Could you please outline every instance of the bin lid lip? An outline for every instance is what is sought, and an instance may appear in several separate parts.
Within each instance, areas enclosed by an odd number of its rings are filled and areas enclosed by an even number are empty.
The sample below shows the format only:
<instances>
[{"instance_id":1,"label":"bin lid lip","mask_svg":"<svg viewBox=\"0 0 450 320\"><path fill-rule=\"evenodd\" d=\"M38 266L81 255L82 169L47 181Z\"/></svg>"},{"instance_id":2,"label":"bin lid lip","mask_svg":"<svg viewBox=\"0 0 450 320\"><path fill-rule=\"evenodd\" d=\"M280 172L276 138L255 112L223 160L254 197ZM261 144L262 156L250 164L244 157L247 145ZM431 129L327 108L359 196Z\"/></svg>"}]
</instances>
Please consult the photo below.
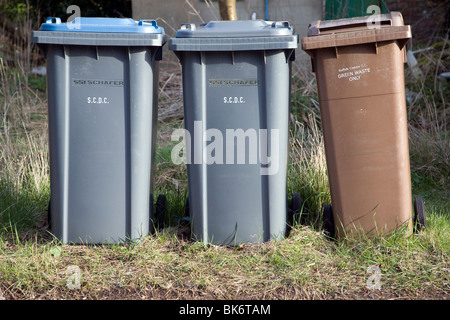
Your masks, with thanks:
<instances>
[{"instance_id":1,"label":"bin lid lip","mask_svg":"<svg viewBox=\"0 0 450 320\"><path fill-rule=\"evenodd\" d=\"M145 19L138 21L136 21L130 18L113 18L91 17L78 17L69 22L62 23L60 18L56 17L48 17L45 23L41 24L40 31L74 32L108 33L131 33L164 34L164 28L157 25L156 21L151 19Z\"/></svg>"},{"instance_id":2,"label":"bin lid lip","mask_svg":"<svg viewBox=\"0 0 450 320\"><path fill-rule=\"evenodd\" d=\"M257 37L280 36L290 36L294 34L294 30L287 21L276 21L254 20L237 20L233 21L211 21L205 24L201 24L198 28L195 24L188 23L182 24L180 29L176 33L176 38L234 38Z\"/></svg>"},{"instance_id":3,"label":"bin lid lip","mask_svg":"<svg viewBox=\"0 0 450 320\"><path fill-rule=\"evenodd\" d=\"M397 41L402 48L411 37L411 29L409 25L404 25L403 19L401 13L397 12L393 12L386 14L324 21L319 20L312 22L309 27L308 36L301 39L302 49L312 56L312 51L316 49L380 42L391 41Z\"/></svg>"},{"instance_id":4,"label":"bin lid lip","mask_svg":"<svg viewBox=\"0 0 450 320\"><path fill-rule=\"evenodd\" d=\"M356 17L331 20L317 20L310 23L308 30L308 37L328 34L350 32L358 28L371 29L376 28L377 26L381 28L390 27L404 26L403 18L401 13L395 11L385 14L376 14L369 16Z\"/></svg>"}]
</instances>

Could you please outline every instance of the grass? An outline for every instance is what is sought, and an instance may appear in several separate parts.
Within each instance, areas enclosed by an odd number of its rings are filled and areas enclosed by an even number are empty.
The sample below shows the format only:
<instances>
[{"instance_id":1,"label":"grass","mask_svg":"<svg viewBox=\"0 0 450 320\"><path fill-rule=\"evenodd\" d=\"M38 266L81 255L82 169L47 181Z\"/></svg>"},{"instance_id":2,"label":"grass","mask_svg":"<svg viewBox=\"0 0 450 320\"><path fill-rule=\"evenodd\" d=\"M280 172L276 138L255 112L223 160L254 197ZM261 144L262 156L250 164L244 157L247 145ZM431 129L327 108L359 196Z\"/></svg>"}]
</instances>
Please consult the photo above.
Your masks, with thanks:
<instances>
[{"instance_id":1,"label":"grass","mask_svg":"<svg viewBox=\"0 0 450 320\"><path fill-rule=\"evenodd\" d=\"M425 197L428 227L406 238L402 228L388 236L374 238L362 235L359 239L348 238L338 242L330 241L321 229L321 212L325 203L330 203L330 198L322 134L313 74L300 68L293 77L288 193L299 192L304 202L302 219L296 220L286 239L258 244L246 244L236 247L206 245L189 239L189 227L182 220L187 189L186 168L172 164L170 156L174 142L169 140L172 130L183 126L181 81L179 69L160 75L160 104L155 174L155 194L166 194L169 211L165 228L144 238L142 242L99 246L63 245L48 232L46 213L49 196L49 175L46 114L45 78L30 75L23 68L0 65L0 298L11 299L345 299L448 299L450 295L450 235L449 158L450 150L447 119L448 91L442 84L434 89L435 63L447 60L447 47L443 43L434 53L426 51L420 60L427 75L426 81L415 81L406 69L407 89L416 93L414 101L408 103L411 163L413 193ZM372 265L379 269L380 290L369 289L368 284L373 277Z\"/></svg>"},{"instance_id":2,"label":"grass","mask_svg":"<svg viewBox=\"0 0 450 320\"><path fill-rule=\"evenodd\" d=\"M233 248L222 246L211 246L179 239L176 227L170 227L138 244L131 244L93 247L62 245L56 240L43 243L35 240L22 242L15 240L0 242L2 257L0 271L2 275L1 290L6 298L35 299L107 299L111 298L130 299L303 299L432 298L448 298L449 275L448 251L449 227L439 229L440 220L437 215L430 215L430 229L439 230L440 234L422 233L406 239L400 232L385 238L369 239L362 241L330 242L319 232L307 227L296 228L286 240ZM376 264L381 270L381 290L373 291L366 288L369 275L366 268ZM69 266L77 266L80 271L80 289L74 290L67 287Z\"/></svg>"}]
</instances>

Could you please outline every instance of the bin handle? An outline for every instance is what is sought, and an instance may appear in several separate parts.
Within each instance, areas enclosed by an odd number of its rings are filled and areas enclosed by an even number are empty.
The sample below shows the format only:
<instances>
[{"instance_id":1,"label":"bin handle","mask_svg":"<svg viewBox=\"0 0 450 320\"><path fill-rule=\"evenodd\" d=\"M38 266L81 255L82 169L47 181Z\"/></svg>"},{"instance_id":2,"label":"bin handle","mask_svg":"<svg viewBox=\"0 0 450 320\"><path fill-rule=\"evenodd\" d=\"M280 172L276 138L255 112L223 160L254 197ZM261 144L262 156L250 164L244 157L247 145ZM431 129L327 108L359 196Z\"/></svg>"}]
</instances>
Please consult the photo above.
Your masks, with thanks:
<instances>
[{"instance_id":1,"label":"bin handle","mask_svg":"<svg viewBox=\"0 0 450 320\"><path fill-rule=\"evenodd\" d=\"M152 20L145 19L141 20L138 23L139 26L143 26L144 24L148 24L148 23L152 25L153 27L157 27L157 23L156 20Z\"/></svg>"},{"instance_id":2,"label":"bin handle","mask_svg":"<svg viewBox=\"0 0 450 320\"><path fill-rule=\"evenodd\" d=\"M57 24L61 24L61 19L58 17L47 17L46 19L46 23L48 23L53 24L53 23Z\"/></svg>"},{"instance_id":3,"label":"bin handle","mask_svg":"<svg viewBox=\"0 0 450 320\"><path fill-rule=\"evenodd\" d=\"M349 31L365 30L369 27L374 20L381 25L387 25L393 27L400 26L404 26L403 18L401 13L393 11L387 14L375 14L370 16L358 17L334 20L318 20L313 22L309 25L309 29L308 36L315 36L319 35L336 33L340 31L344 31L351 30Z\"/></svg>"},{"instance_id":4,"label":"bin handle","mask_svg":"<svg viewBox=\"0 0 450 320\"><path fill-rule=\"evenodd\" d=\"M280 27L283 28L290 28L290 25L288 21L275 21L274 23L273 21L271 27L274 28Z\"/></svg>"},{"instance_id":5,"label":"bin handle","mask_svg":"<svg viewBox=\"0 0 450 320\"><path fill-rule=\"evenodd\" d=\"M186 30L191 29L189 30L195 31L196 29L196 25L192 23L182 23L180 28L183 30Z\"/></svg>"}]
</instances>

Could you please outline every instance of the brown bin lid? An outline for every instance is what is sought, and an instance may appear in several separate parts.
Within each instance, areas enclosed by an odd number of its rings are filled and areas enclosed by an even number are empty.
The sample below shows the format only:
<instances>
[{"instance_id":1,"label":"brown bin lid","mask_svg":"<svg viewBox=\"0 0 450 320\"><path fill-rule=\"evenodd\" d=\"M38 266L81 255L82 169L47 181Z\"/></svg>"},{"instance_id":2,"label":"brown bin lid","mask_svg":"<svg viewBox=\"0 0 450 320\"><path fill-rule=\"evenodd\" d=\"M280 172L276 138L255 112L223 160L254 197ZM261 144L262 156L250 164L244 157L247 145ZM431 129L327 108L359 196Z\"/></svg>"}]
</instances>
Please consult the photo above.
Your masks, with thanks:
<instances>
[{"instance_id":1,"label":"brown bin lid","mask_svg":"<svg viewBox=\"0 0 450 320\"><path fill-rule=\"evenodd\" d=\"M304 51L315 49L359 44L394 40L401 39L411 39L411 30L409 25L405 26L403 20L401 13L397 12L390 12L392 13L368 16L334 20L325 20L327 21L318 20L311 23L309 27L308 37L302 39L302 47ZM378 26L372 25L374 22L378 22Z\"/></svg>"}]
</instances>

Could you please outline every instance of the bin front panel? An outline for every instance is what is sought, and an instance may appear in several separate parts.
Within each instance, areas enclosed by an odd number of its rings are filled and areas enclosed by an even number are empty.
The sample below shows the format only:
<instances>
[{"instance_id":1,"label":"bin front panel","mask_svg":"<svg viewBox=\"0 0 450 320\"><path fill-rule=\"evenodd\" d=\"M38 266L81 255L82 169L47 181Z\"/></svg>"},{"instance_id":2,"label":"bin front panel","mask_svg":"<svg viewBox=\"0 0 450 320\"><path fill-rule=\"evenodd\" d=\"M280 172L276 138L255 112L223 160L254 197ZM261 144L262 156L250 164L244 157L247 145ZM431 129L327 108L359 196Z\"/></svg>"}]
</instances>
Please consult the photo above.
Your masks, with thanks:
<instances>
[{"instance_id":1,"label":"bin front panel","mask_svg":"<svg viewBox=\"0 0 450 320\"><path fill-rule=\"evenodd\" d=\"M318 89L321 93L320 100L327 100L373 96L404 92L403 67L403 52L395 41L390 41L379 43L370 43L357 45L332 48L326 48L315 51L314 66L318 81L317 82Z\"/></svg>"},{"instance_id":2,"label":"bin front panel","mask_svg":"<svg viewBox=\"0 0 450 320\"><path fill-rule=\"evenodd\" d=\"M261 70L262 54L244 52L231 53L212 53L204 56L206 72L206 104L207 104L205 129L219 130L222 138L222 147L216 144L217 148L211 153L214 141L209 142L210 148L206 148L206 156L212 160L216 159L223 164L208 167L207 177L208 219L209 229L213 228L214 232L212 241L218 240L233 241L236 235L239 240L246 233L256 241L264 236L263 219L262 214L254 214L262 212L262 187L260 181L260 163L257 151L259 138L259 128L264 127L264 114L260 112L259 107L260 103L258 74ZM218 154L222 150L222 156ZM239 186L247 186L245 189ZM219 214L213 213L219 210Z\"/></svg>"},{"instance_id":3,"label":"bin front panel","mask_svg":"<svg viewBox=\"0 0 450 320\"><path fill-rule=\"evenodd\" d=\"M321 101L321 110L327 161L332 199L333 211L339 234L343 236L341 224L346 231L351 231L355 228L377 234L388 233L405 223L411 224L411 190L408 145L408 137L405 129L406 113L400 108L394 105L400 106L404 98L400 93L381 96L346 99ZM348 116L344 119L339 116L344 113Z\"/></svg>"},{"instance_id":4,"label":"bin front panel","mask_svg":"<svg viewBox=\"0 0 450 320\"><path fill-rule=\"evenodd\" d=\"M52 213L52 223L55 235L64 242L87 243L119 242L139 238L149 233L152 194L151 169L153 165L157 108L157 96L154 86L157 81L157 63L154 59L157 50L144 47L72 46L51 45L48 49L49 134L50 144Z\"/></svg>"},{"instance_id":5,"label":"bin front panel","mask_svg":"<svg viewBox=\"0 0 450 320\"><path fill-rule=\"evenodd\" d=\"M127 162L125 150L126 129L124 103L125 99L124 66L123 58L127 53L127 48L120 49L108 47L103 48L71 46L66 46L66 58L70 61L69 79L70 83L69 112L69 189L69 237L73 240L79 238L89 240L125 238L125 226L126 198L126 166Z\"/></svg>"}]
</instances>

